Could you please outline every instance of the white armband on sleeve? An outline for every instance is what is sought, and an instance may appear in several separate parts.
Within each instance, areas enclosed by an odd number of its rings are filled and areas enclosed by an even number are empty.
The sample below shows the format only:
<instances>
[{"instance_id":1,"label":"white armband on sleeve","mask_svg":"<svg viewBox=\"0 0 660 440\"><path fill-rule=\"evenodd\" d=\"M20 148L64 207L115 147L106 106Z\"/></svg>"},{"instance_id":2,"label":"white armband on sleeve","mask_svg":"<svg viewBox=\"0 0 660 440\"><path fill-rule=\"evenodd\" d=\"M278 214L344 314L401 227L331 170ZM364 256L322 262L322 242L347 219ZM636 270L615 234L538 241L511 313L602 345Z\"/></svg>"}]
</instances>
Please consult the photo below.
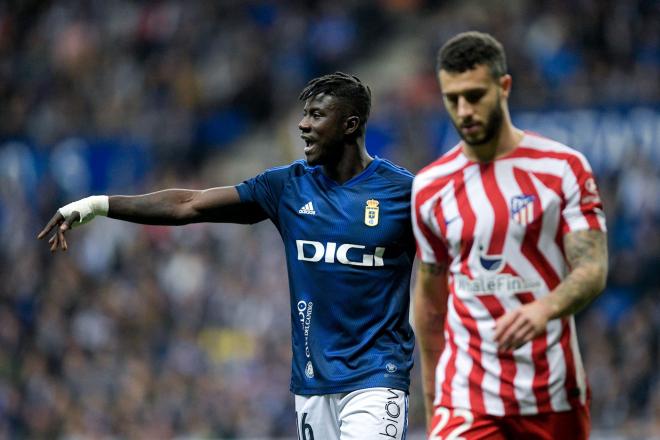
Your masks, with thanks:
<instances>
[{"instance_id":1,"label":"white armband on sleeve","mask_svg":"<svg viewBox=\"0 0 660 440\"><path fill-rule=\"evenodd\" d=\"M106 216L109 209L109 197L105 195L99 196L91 196L68 204L58 209L59 212L67 219L73 212L77 211L80 215L80 219L72 224L72 227L78 226L87 223L92 220L95 216L100 215Z\"/></svg>"}]
</instances>

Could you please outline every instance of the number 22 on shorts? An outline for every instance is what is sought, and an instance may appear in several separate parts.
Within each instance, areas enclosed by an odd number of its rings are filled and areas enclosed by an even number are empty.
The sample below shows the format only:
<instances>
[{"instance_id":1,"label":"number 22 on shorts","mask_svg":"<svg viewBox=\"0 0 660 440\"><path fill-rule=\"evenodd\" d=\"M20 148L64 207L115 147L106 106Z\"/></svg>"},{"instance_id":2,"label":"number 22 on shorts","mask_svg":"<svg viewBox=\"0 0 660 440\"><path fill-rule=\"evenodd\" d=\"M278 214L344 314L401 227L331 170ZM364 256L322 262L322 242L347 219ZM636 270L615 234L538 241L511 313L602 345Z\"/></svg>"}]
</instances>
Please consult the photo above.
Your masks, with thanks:
<instances>
[{"instance_id":1,"label":"number 22 on shorts","mask_svg":"<svg viewBox=\"0 0 660 440\"><path fill-rule=\"evenodd\" d=\"M451 409L443 407L437 407L434 413L434 418L439 417L438 421L433 428L429 436L429 440L465 440L465 438L459 436L469 430L473 422L473 416L471 412L467 410L458 408L456 409ZM462 418L464 422L449 431L444 430L451 418Z\"/></svg>"}]
</instances>

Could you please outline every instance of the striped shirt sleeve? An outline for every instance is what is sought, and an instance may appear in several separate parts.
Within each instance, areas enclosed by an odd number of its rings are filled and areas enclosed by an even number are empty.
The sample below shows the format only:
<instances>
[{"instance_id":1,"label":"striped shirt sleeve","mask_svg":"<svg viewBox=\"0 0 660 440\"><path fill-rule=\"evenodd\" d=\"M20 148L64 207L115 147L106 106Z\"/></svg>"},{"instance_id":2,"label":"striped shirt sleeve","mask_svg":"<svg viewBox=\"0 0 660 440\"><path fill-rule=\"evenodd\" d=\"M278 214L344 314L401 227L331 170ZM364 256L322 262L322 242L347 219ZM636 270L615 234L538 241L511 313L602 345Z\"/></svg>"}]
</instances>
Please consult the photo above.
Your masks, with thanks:
<instances>
[{"instance_id":1,"label":"striped shirt sleeve","mask_svg":"<svg viewBox=\"0 0 660 440\"><path fill-rule=\"evenodd\" d=\"M567 160L567 166L562 184L565 199L562 215L564 225L563 234L570 232L582 230L597 230L606 231L605 217L599 191L590 166L584 156L577 152Z\"/></svg>"},{"instance_id":2,"label":"striped shirt sleeve","mask_svg":"<svg viewBox=\"0 0 660 440\"><path fill-rule=\"evenodd\" d=\"M445 241L434 232L430 225L430 218L433 214L433 194L430 189L423 184L423 179L416 177L413 183L413 188L411 205L413 229L417 245L417 253L422 262L434 264L443 263L448 263L448 253Z\"/></svg>"}]
</instances>

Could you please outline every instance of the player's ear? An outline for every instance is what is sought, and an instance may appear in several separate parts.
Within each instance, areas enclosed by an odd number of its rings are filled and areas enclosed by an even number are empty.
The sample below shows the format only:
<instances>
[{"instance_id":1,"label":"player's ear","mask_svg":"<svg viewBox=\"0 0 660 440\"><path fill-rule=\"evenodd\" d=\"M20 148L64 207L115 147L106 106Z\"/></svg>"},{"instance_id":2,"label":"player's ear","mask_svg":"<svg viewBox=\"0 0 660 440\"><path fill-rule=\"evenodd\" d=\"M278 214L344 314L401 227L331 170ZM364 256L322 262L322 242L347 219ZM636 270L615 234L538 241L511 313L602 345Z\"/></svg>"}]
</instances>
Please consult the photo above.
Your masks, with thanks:
<instances>
[{"instance_id":1,"label":"player's ear","mask_svg":"<svg viewBox=\"0 0 660 440\"><path fill-rule=\"evenodd\" d=\"M345 121L345 135L351 135L355 133L359 128L360 124L360 118L355 115L351 115L353 116L348 116Z\"/></svg>"},{"instance_id":2,"label":"player's ear","mask_svg":"<svg viewBox=\"0 0 660 440\"><path fill-rule=\"evenodd\" d=\"M508 98L509 95L511 90L512 84L512 79L511 75L507 74L505 74L499 78L499 82L502 92L502 96L506 98Z\"/></svg>"}]
</instances>

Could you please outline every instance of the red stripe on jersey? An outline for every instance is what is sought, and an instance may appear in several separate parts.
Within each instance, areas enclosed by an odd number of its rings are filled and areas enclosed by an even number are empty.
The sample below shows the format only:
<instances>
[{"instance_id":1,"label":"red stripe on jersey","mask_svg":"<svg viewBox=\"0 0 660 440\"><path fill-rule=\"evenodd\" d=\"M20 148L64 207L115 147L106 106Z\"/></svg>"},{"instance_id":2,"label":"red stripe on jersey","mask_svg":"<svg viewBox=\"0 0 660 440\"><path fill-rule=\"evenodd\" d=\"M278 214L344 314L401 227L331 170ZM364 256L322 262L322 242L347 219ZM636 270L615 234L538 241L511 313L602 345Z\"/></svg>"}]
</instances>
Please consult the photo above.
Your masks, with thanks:
<instances>
[{"instance_id":1,"label":"red stripe on jersey","mask_svg":"<svg viewBox=\"0 0 660 440\"><path fill-rule=\"evenodd\" d=\"M509 210L505 199L500 190L495 177L495 166L493 163L480 166L482 182L485 189L485 193L489 200L494 212L494 223L488 250L488 254L495 255L502 253L508 230L509 222Z\"/></svg>"},{"instance_id":2,"label":"red stripe on jersey","mask_svg":"<svg viewBox=\"0 0 660 440\"><path fill-rule=\"evenodd\" d=\"M538 243L540 239L542 224L542 208L540 198L530 178L526 172L514 167L514 176L523 193L534 196L534 209L536 216L534 221L526 225L526 229L521 248L522 253L542 277L550 290L554 289L560 282L560 278L542 253L538 248Z\"/></svg>"},{"instance_id":3,"label":"red stripe on jersey","mask_svg":"<svg viewBox=\"0 0 660 440\"><path fill-rule=\"evenodd\" d=\"M561 213L565 210L567 202L562 191L561 196L559 223L556 231L555 238L555 242L560 249L561 255L565 256L563 238L565 234L569 229L568 225L564 217Z\"/></svg>"},{"instance_id":4,"label":"red stripe on jersey","mask_svg":"<svg viewBox=\"0 0 660 440\"><path fill-rule=\"evenodd\" d=\"M557 229L555 237L555 242L559 249L560 249L561 255L565 257L563 238L564 236L564 228L562 225L563 221L563 217L560 217L561 219L559 227ZM562 206L563 208L563 203Z\"/></svg>"},{"instance_id":5,"label":"red stripe on jersey","mask_svg":"<svg viewBox=\"0 0 660 440\"><path fill-rule=\"evenodd\" d=\"M559 196L563 201L564 197L562 186L562 181L561 177L554 175L543 173L535 172L531 172L535 177L549 189Z\"/></svg>"},{"instance_id":6,"label":"red stripe on jersey","mask_svg":"<svg viewBox=\"0 0 660 440\"><path fill-rule=\"evenodd\" d=\"M532 387L537 403L538 412L543 413L553 411L551 403L549 388L549 379L550 375L549 368L549 364L547 356L547 333L543 331L543 334L532 340L532 359L534 367L534 378ZM516 295L523 305L533 302L535 298L532 293L527 292L516 294Z\"/></svg>"},{"instance_id":7,"label":"red stripe on jersey","mask_svg":"<svg viewBox=\"0 0 660 440\"><path fill-rule=\"evenodd\" d=\"M463 221L463 225L461 233L461 244L460 248L461 256L461 273L471 278L472 277L468 262L470 252L472 248L474 239L474 230L476 222L476 217L469 200L465 186L463 171L454 174L454 194L457 204L459 214Z\"/></svg>"},{"instance_id":8,"label":"red stripe on jersey","mask_svg":"<svg viewBox=\"0 0 660 440\"><path fill-rule=\"evenodd\" d=\"M456 296L454 296L454 306L461 320L462 324L470 334L468 351L473 361L468 380L470 404L473 411L484 413L485 409L481 384L485 373L481 361L481 338L475 321L470 314L468 310ZM454 191L459 213L464 222L461 233L461 273L472 277L468 262L474 239L474 230L476 222L476 217L469 200L466 190L463 172L454 174Z\"/></svg>"},{"instance_id":9,"label":"red stripe on jersey","mask_svg":"<svg viewBox=\"0 0 660 440\"><path fill-rule=\"evenodd\" d=\"M509 211L507 203L496 181L494 164L481 165L481 175L483 186L486 190L485 193L493 209L494 215L494 222L488 250L488 255L495 255L502 254L509 227ZM505 260L505 266L502 268L501 273L507 273L513 275L517 275L510 265Z\"/></svg>"},{"instance_id":10,"label":"red stripe on jersey","mask_svg":"<svg viewBox=\"0 0 660 440\"><path fill-rule=\"evenodd\" d=\"M467 307L458 299L456 295L453 295L454 307L464 327L469 332L468 353L473 361L468 381L470 405L471 410L480 413L486 413L485 408L483 394L481 385L485 372L481 362L481 339L476 321L471 315Z\"/></svg>"},{"instance_id":11,"label":"red stripe on jersey","mask_svg":"<svg viewBox=\"0 0 660 440\"><path fill-rule=\"evenodd\" d=\"M520 415L520 409L514 390L514 381L517 371L517 367L512 352L508 351L498 351L498 357L501 369L500 378L500 388L499 392L504 406L504 414L508 416L511 415ZM490 312L494 320L498 319L500 316L504 315L505 310L495 295L480 295L478 298Z\"/></svg>"},{"instance_id":12,"label":"red stripe on jersey","mask_svg":"<svg viewBox=\"0 0 660 440\"><path fill-rule=\"evenodd\" d=\"M572 407L577 407L581 405L580 398L580 390L577 383L576 373L576 366L570 341L571 337L571 327L569 323L569 318L561 318L562 325L561 332L560 344L563 351L566 367L565 388L567 398Z\"/></svg>"},{"instance_id":13,"label":"red stripe on jersey","mask_svg":"<svg viewBox=\"0 0 660 440\"><path fill-rule=\"evenodd\" d=\"M456 363L457 347L455 343L454 333L447 319L445 321L445 329L448 335L447 342L451 351L451 354L445 368L445 377L441 387L442 396L440 402L440 406L451 408L452 406L452 382L456 372ZM455 296L455 292L451 292L450 296Z\"/></svg>"}]
</instances>

